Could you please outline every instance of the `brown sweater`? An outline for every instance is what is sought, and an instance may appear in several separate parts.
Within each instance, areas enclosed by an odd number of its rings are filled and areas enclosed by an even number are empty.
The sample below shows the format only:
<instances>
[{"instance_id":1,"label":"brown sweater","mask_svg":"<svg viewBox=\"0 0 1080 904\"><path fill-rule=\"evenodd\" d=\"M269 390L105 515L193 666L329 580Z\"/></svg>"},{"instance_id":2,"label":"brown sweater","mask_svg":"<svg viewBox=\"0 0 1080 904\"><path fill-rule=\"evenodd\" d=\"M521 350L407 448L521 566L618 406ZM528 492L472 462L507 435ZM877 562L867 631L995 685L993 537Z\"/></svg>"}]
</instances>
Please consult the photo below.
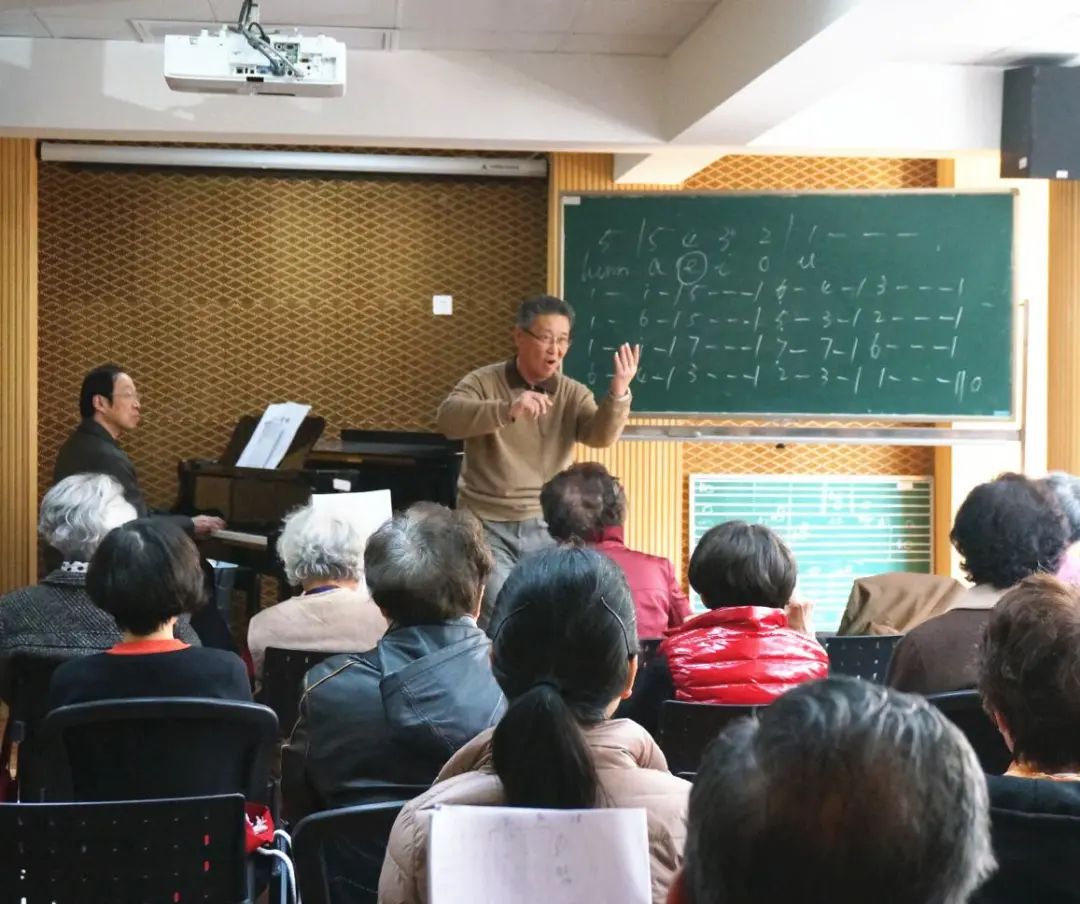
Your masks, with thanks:
<instances>
[{"instance_id":1,"label":"brown sweater","mask_svg":"<svg viewBox=\"0 0 1080 904\"><path fill-rule=\"evenodd\" d=\"M485 366L465 376L442 403L437 412L437 428L449 438L465 440L465 454L459 484L459 503L481 519L493 521L517 521L540 517L539 492L544 483L571 463L575 441L594 447L608 447L618 439L629 415L630 399L616 401L607 394L598 406L589 387L559 373L540 387L529 387L512 361ZM508 411L519 393L530 388L547 393L553 402L551 409L539 419L521 418L512 421Z\"/></svg>"},{"instance_id":2,"label":"brown sweater","mask_svg":"<svg viewBox=\"0 0 1080 904\"><path fill-rule=\"evenodd\" d=\"M890 662L885 684L902 691L926 695L974 688L978 681L978 666L977 651L996 602L1006 592L986 585L976 585L962 593L949 611L923 622L911 630L898 642Z\"/></svg>"}]
</instances>

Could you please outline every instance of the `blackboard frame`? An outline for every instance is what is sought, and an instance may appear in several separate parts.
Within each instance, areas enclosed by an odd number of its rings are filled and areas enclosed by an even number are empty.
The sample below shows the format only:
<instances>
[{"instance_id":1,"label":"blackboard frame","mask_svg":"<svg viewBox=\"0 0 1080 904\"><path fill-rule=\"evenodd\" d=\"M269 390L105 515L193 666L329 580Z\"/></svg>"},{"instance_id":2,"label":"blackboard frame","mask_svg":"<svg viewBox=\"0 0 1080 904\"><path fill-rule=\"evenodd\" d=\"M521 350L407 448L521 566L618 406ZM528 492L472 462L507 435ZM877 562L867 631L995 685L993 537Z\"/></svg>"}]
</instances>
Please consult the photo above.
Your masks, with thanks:
<instances>
[{"instance_id":1,"label":"blackboard frame","mask_svg":"<svg viewBox=\"0 0 1080 904\"><path fill-rule=\"evenodd\" d=\"M930 413L926 414L870 414L826 412L800 413L762 411L730 413L711 411L695 412L642 410L633 412L635 416L679 420L721 418L727 420L798 424L824 420L831 421L923 424L961 422L975 425L1010 426L1022 432L1027 362L1027 329L1021 318L1021 306L1026 319L1026 303L1018 300L1017 269L1017 209L1018 189L983 189L922 188L897 190L864 189L836 190L827 189L730 191L726 190L678 191L624 191L561 190L558 199L558 247L556 257L560 298L565 296L566 248L565 209L579 198L608 198L619 199L652 198L793 197L816 196L845 197L908 197L916 195L954 196L1010 195L1012 199L1013 225L1010 248L1011 297L1010 354L1010 411L999 416Z\"/></svg>"}]
</instances>

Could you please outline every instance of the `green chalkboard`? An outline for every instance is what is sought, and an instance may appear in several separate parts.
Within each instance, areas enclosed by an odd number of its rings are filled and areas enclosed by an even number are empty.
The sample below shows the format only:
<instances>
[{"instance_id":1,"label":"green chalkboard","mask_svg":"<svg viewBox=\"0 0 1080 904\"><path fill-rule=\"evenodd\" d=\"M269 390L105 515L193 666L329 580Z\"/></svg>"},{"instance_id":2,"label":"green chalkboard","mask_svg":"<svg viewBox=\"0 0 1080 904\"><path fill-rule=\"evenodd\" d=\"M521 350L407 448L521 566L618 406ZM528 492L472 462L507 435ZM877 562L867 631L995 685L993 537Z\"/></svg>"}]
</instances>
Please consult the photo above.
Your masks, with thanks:
<instances>
[{"instance_id":1,"label":"green chalkboard","mask_svg":"<svg viewBox=\"0 0 1080 904\"><path fill-rule=\"evenodd\" d=\"M563 292L578 314L573 343L565 363L566 372L602 392L610 379L613 349L626 340L643 345L642 365L633 388L636 412L880 416L900 418L1010 417L1013 412L1012 193L913 192L888 194L567 195L563 197Z\"/></svg>"},{"instance_id":2,"label":"green chalkboard","mask_svg":"<svg viewBox=\"0 0 1080 904\"><path fill-rule=\"evenodd\" d=\"M932 502L930 477L757 477L698 474L690 476L690 534L693 547L710 527L733 519L766 525L778 533L792 549L799 567L799 587L801 594L815 603L815 629L823 631L837 631L855 578L892 571L932 572Z\"/></svg>"}]
</instances>

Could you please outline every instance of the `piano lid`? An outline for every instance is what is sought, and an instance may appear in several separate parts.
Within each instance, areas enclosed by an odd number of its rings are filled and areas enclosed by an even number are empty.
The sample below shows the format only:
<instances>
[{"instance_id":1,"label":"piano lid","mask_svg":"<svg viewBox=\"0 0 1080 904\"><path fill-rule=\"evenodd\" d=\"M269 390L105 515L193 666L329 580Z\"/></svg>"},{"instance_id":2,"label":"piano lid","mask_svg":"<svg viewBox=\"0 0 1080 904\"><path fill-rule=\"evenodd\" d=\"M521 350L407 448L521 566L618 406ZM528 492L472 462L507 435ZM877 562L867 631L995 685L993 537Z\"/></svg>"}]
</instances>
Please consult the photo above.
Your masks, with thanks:
<instances>
[{"instance_id":1,"label":"piano lid","mask_svg":"<svg viewBox=\"0 0 1080 904\"><path fill-rule=\"evenodd\" d=\"M375 456L402 456L410 458L452 458L461 456L464 445L461 440L451 440L439 433L410 431L368 430L362 429L342 429L339 441L328 437L314 446L314 458L320 453L332 453Z\"/></svg>"}]
</instances>

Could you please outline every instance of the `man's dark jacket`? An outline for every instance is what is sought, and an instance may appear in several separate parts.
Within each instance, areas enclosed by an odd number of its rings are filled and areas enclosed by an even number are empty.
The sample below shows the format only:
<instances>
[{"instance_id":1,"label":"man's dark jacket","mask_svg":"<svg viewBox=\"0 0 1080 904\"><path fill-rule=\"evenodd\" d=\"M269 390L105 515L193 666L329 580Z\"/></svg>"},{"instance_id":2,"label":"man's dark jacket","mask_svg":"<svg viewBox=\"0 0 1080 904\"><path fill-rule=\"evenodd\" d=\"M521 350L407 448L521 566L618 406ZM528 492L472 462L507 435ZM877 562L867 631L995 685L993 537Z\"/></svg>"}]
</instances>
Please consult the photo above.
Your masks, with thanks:
<instances>
[{"instance_id":1,"label":"man's dark jacket","mask_svg":"<svg viewBox=\"0 0 1080 904\"><path fill-rule=\"evenodd\" d=\"M472 618L463 618L415 626L392 626L373 651L331 657L309 671L305 677L299 719L283 755L283 788L289 819L296 819L310 811L413 796L429 786L450 756L480 732L497 723L506 708L505 698L490 671L490 641Z\"/></svg>"},{"instance_id":2,"label":"man's dark jacket","mask_svg":"<svg viewBox=\"0 0 1080 904\"><path fill-rule=\"evenodd\" d=\"M113 477L122 485L125 498L135 509L140 518L150 514L169 519L191 535L195 529L192 519L186 516L149 510L139 487L135 468L131 460L107 430L91 418L83 420L60 448L54 468L53 485L71 475L82 473L102 473Z\"/></svg>"}]
</instances>

